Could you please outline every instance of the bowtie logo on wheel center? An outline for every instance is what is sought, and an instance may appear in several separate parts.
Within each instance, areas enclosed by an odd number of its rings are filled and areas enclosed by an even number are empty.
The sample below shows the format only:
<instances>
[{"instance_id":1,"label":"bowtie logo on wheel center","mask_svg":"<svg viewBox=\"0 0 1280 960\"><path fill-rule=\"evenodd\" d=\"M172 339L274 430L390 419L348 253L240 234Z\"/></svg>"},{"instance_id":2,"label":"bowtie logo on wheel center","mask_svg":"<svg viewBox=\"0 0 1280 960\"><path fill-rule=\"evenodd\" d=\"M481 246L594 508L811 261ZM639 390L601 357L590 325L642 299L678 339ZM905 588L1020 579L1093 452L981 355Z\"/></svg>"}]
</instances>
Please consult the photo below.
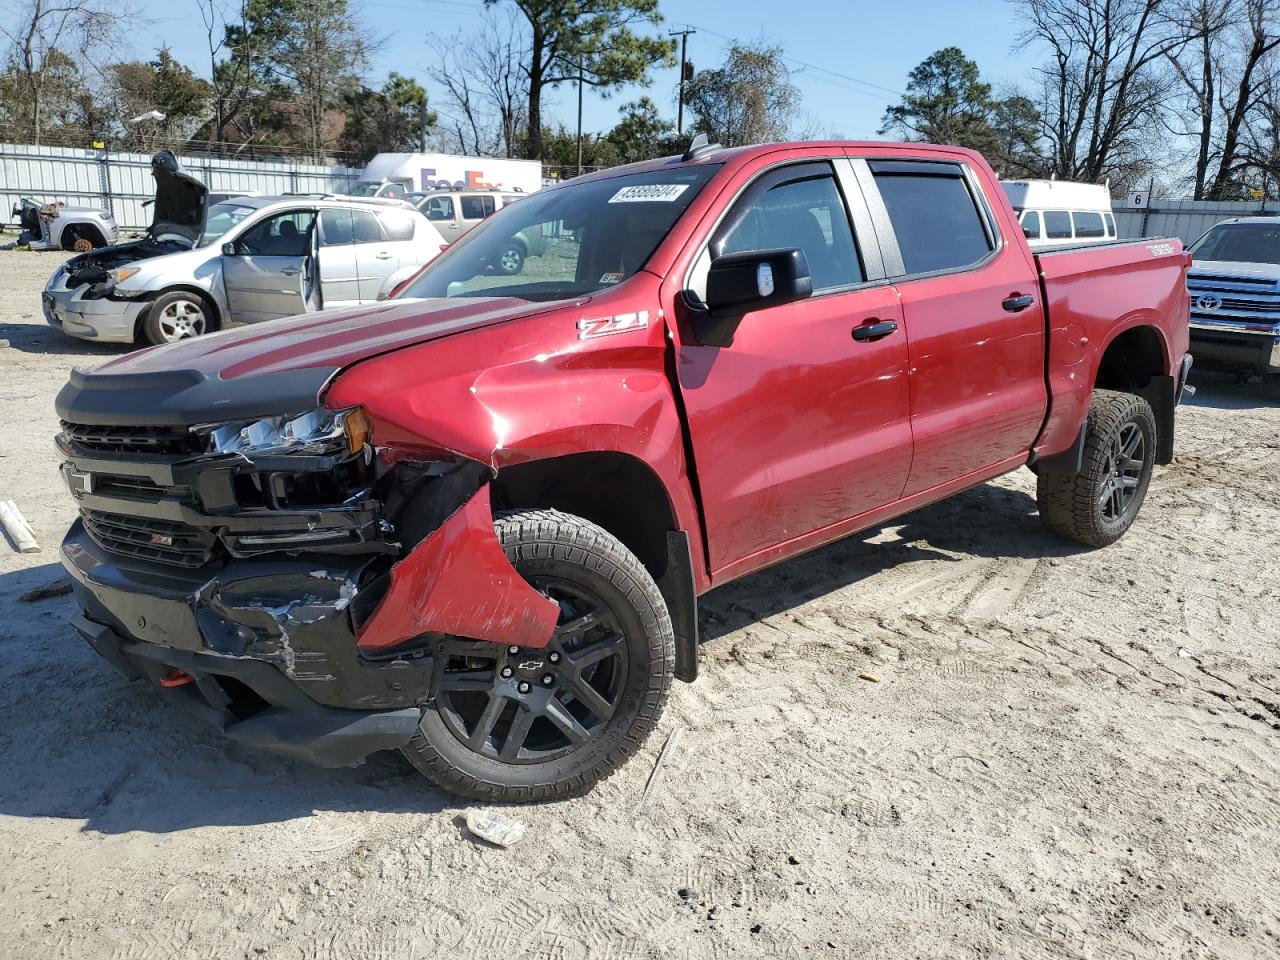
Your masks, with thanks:
<instances>
[{"instance_id":1,"label":"bowtie logo on wheel center","mask_svg":"<svg viewBox=\"0 0 1280 960\"><path fill-rule=\"evenodd\" d=\"M551 651L544 655L540 652L523 650L517 646L513 645L507 648L507 656L499 674L502 679L519 681L516 687L521 694L530 692L534 686L553 687L557 678L549 669L561 660L561 654L557 651Z\"/></svg>"}]
</instances>

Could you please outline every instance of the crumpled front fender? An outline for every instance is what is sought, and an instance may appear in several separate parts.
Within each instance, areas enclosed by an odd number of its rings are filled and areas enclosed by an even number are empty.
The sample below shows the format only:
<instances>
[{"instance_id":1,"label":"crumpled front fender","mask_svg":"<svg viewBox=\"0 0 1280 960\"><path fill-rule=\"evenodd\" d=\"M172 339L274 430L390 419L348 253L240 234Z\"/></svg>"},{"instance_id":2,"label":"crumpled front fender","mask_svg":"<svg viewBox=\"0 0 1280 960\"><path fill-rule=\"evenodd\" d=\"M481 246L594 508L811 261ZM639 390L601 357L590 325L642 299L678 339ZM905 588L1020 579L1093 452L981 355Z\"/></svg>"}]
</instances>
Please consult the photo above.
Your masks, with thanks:
<instances>
[{"instance_id":1,"label":"crumpled front fender","mask_svg":"<svg viewBox=\"0 0 1280 960\"><path fill-rule=\"evenodd\" d=\"M557 605L528 584L512 566L498 540L493 524L488 483L484 485L391 569L390 586L371 616L362 625L357 636L358 647L367 652L387 650L423 633L438 633L533 648L545 646L553 636L559 613Z\"/></svg>"}]
</instances>

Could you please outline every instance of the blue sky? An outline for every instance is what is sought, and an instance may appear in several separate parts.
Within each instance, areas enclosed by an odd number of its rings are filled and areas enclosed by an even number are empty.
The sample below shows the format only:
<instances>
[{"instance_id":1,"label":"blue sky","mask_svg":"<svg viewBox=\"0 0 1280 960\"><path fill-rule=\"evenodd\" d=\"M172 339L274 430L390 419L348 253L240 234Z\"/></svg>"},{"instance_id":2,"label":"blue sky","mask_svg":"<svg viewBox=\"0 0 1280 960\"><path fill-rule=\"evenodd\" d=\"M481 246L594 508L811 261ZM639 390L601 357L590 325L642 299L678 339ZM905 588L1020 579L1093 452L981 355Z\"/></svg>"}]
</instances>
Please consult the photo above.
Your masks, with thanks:
<instances>
[{"instance_id":1,"label":"blue sky","mask_svg":"<svg viewBox=\"0 0 1280 960\"><path fill-rule=\"evenodd\" d=\"M700 30L689 39L689 56L698 68L719 65L732 38L780 44L792 60L806 113L820 134L838 133L851 138L874 138L884 108L905 88L908 71L935 50L954 44L979 63L984 78L998 86L1024 80L1035 63L1036 49L1014 49L1019 31L1014 8L1005 0L908 0L899 4L807 0L662 0L663 31L689 25ZM428 51L424 39L428 32L446 34L477 27L483 0L349 0L374 34L386 38L370 68L370 86L377 86L392 70L415 77L428 87L436 106L440 105L426 75ZM141 28L129 32L135 55L144 58L165 42L185 62L207 73L206 40L195 0L139 0ZM606 130L616 122L618 106L647 92L674 120L676 69L655 71L651 89L625 88L606 99L588 88L583 111L587 130ZM572 85L551 91L543 112L573 128L577 97Z\"/></svg>"}]
</instances>

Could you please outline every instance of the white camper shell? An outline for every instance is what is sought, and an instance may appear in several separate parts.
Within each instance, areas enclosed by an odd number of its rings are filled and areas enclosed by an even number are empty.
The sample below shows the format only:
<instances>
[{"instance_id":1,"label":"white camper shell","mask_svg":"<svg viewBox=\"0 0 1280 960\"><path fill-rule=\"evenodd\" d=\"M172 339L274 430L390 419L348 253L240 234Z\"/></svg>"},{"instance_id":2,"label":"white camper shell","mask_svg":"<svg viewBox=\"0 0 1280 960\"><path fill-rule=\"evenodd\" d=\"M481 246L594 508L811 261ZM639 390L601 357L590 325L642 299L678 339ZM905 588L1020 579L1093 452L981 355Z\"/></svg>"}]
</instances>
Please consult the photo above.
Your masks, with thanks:
<instances>
[{"instance_id":1,"label":"white camper shell","mask_svg":"<svg viewBox=\"0 0 1280 960\"><path fill-rule=\"evenodd\" d=\"M1112 210L1109 188L1103 185L1053 180L1019 180L1001 182L1004 190L1017 214L1025 236L1033 249L1113 241L1117 239L1116 223Z\"/></svg>"}]
</instances>

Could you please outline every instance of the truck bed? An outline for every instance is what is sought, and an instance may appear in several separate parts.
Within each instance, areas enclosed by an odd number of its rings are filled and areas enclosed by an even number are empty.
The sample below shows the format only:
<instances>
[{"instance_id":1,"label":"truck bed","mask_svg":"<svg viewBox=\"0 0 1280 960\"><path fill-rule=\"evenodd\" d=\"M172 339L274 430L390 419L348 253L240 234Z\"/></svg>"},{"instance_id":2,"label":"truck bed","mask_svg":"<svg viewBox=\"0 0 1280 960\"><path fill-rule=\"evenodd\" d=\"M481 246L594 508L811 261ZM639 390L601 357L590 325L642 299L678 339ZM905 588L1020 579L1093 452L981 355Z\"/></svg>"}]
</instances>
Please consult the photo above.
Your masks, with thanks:
<instances>
[{"instance_id":1,"label":"truck bed","mask_svg":"<svg viewBox=\"0 0 1280 960\"><path fill-rule=\"evenodd\" d=\"M1183 271L1190 260L1177 237L1068 246L1034 253L1046 315L1048 415L1034 449L1038 457L1052 455L1070 449L1087 412L1101 356L1109 344L1126 330L1140 326L1155 328L1161 341L1165 374L1176 377L1179 364L1188 347L1186 319L1189 307ZM1169 343L1167 330L1179 341Z\"/></svg>"}]
</instances>

